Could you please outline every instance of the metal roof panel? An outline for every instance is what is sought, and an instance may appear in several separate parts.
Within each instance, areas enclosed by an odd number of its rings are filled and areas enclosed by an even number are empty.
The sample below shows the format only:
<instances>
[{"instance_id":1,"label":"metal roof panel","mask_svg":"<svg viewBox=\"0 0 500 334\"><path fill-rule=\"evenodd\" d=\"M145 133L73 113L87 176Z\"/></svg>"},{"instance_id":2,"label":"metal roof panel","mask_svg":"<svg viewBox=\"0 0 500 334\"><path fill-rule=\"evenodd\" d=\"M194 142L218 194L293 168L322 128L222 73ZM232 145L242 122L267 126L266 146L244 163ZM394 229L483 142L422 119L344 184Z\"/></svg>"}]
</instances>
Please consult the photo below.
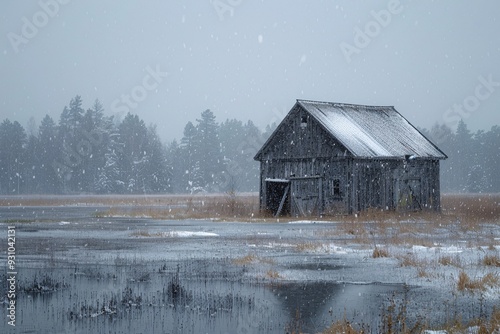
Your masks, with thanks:
<instances>
[{"instance_id":1,"label":"metal roof panel","mask_svg":"<svg viewBox=\"0 0 500 334\"><path fill-rule=\"evenodd\" d=\"M432 143L391 106L370 106L301 100L297 100L297 103L313 116L327 131L344 145L354 156L367 158L412 156L422 158L430 158L445 159L446 155Z\"/></svg>"}]
</instances>

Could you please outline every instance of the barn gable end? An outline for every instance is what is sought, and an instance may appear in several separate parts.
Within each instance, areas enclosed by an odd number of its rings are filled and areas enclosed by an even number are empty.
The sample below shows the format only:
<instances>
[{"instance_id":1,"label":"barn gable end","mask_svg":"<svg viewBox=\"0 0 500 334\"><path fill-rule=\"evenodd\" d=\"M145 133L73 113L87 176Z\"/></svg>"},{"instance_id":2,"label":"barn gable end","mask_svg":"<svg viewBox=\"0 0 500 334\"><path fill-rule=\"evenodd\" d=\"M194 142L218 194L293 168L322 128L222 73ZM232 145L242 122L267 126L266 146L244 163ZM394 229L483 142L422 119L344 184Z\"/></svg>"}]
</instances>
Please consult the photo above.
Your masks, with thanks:
<instances>
[{"instance_id":1,"label":"barn gable end","mask_svg":"<svg viewBox=\"0 0 500 334\"><path fill-rule=\"evenodd\" d=\"M326 131L324 127L301 106L296 104L282 122L278 126L268 140L258 152L254 159L260 161L272 159L301 159L324 158L343 156L350 154L346 148Z\"/></svg>"}]
</instances>

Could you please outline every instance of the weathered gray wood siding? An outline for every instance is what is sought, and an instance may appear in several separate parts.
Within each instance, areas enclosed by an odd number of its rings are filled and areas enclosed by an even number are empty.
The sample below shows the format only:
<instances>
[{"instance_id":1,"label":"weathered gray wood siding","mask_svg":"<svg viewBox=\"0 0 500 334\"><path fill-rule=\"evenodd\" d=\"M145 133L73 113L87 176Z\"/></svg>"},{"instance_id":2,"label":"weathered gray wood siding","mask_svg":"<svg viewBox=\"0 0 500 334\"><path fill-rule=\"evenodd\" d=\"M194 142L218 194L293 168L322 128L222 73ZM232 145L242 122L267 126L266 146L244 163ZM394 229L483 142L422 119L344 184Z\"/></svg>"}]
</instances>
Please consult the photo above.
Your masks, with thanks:
<instances>
[{"instance_id":1,"label":"weathered gray wood siding","mask_svg":"<svg viewBox=\"0 0 500 334\"><path fill-rule=\"evenodd\" d=\"M353 169L351 183L351 194L352 198L351 213L365 210L369 208L378 208L386 210L425 209L439 210L440 206L439 169L439 160L418 159L406 161L401 159L362 160L358 159L353 161ZM411 190L414 203L410 204L404 203Z\"/></svg>"},{"instance_id":2,"label":"weathered gray wood siding","mask_svg":"<svg viewBox=\"0 0 500 334\"><path fill-rule=\"evenodd\" d=\"M261 207L265 201L265 179L288 179L292 177L300 177L332 175L342 174L345 179L346 170L340 161L347 161L345 157L351 154L337 141L333 138L313 119L298 106L284 119L282 125L262 152L261 159L261 185L260 189ZM328 183L322 188L325 193L330 190ZM324 201L331 201L325 197Z\"/></svg>"}]
</instances>

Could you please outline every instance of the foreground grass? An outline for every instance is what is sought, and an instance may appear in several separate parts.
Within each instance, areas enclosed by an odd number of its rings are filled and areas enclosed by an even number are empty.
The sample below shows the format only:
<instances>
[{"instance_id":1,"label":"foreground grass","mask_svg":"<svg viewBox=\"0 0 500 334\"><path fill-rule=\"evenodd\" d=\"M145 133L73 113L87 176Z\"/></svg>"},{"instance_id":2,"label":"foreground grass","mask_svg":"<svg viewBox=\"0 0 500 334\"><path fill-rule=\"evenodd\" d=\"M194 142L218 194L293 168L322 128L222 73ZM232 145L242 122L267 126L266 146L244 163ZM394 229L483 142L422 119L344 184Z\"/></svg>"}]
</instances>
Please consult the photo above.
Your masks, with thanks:
<instances>
[{"instance_id":1,"label":"foreground grass","mask_svg":"<svg viewBox=\"0 0 500 334\"><path fill-rule=\"evenodd\" d=\"M433 328L423 323L408 324L406 318L404 305L398 305L393 302L387 308L382 320L381 327L378 332L389 334L434 333L465 333L494 334L500 332L500 309L494 308L490 316L483 318L476 318L464 324L459 318L448 319L447 323L442 325L439 329ZM322 334L360 334L371 333L368 326L364 324L358 324L352 323L345 318L331 324L328 328L323 331Z\"/></svg>"}]
</instances>

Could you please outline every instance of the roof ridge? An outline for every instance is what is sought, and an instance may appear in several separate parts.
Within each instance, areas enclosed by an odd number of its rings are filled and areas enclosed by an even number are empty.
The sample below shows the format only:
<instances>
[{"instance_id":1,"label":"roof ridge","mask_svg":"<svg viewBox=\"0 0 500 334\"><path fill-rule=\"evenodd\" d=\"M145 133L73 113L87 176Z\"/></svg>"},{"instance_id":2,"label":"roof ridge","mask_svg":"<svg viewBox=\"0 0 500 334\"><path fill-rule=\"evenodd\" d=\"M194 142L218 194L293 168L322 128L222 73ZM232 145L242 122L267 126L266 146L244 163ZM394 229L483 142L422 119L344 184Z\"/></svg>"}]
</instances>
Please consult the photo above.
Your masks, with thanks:
<instances>
[{"instance_id":1,"label":"roof ridge","mask_svg":"<svg viewBox=\"0 0 500 334\"><path fill-rule=\"evenodd\" d=\"M365 105L348 103L336 102L320 101L312 100L298 99L295 101L300 102L311 103L322 104L326 104L334 106L353 106L357 107L376 108L391 108L395 109L394 106L387 105L383 106L379 105L380 106L370 105Z\"/></svg>"}]
</instances>

